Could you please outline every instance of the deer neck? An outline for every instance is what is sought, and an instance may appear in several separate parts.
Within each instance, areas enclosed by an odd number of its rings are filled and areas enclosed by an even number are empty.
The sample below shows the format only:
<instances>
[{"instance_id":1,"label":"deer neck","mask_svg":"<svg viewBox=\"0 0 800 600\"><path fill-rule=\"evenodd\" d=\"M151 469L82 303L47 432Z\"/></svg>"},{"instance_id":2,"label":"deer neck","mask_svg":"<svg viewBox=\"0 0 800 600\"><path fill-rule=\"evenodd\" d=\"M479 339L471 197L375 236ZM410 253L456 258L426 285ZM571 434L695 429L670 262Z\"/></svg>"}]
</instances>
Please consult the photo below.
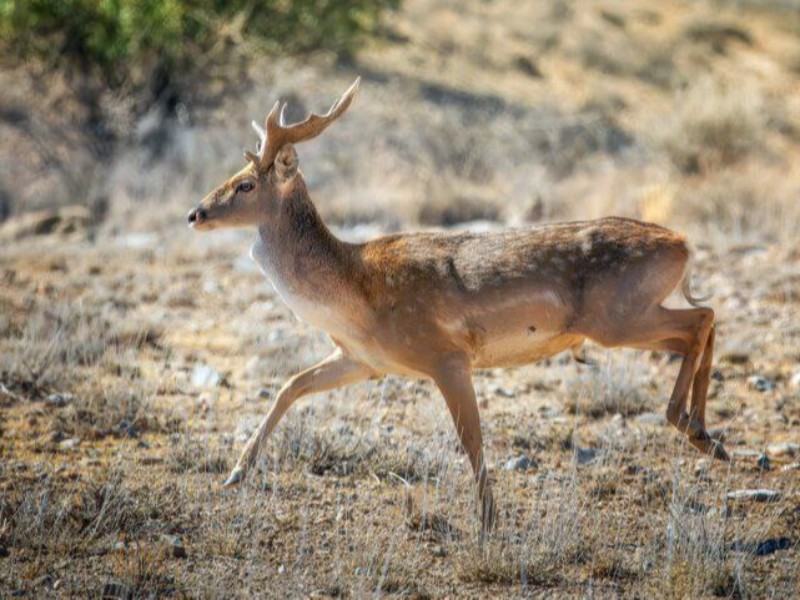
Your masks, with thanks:
<instances>
[{"instance_id":1,"label":"deer neck","mask_svg":"<svg viewBox=\"0 0 800 600\"><path fill-rule=\"evenodd\" d=\"M346 280L346 275L354 267L349 246L340 240L326 227L309 197L304 184L298 175L294 185L276 195L276 201L268 212L263 215L258 230L258 238L251 251L252 256L272 282L285 301L291 306L293 300L306 299L319 302L328 296L327 290Z\"/></svg>"}]
</instances>

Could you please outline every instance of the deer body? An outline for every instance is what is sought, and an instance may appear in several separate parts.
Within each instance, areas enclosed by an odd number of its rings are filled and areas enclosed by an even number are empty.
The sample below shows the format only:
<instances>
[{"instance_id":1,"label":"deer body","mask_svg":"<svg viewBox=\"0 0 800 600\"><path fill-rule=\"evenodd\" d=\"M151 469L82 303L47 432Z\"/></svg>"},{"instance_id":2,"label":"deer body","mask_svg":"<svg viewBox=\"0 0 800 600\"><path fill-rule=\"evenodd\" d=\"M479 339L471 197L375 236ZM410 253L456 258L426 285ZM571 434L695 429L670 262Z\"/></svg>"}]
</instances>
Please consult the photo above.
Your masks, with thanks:
<instances>
[{"instance_id":1,"label":"deer body","mask_svg":"<svg viewBox=\"0 0 800 600\"><path fill-rule=\"evenodd\" d=\"M618 217L489 233L416 233L385 236L362 244L348 244L336 238L323 223L307 193L293 144L316 136L348 107L355 93L355 84L325 116L313 115L301 124L287 126L278 120L277 105L268 117L260 155L246 153L251 164L205 198L188 216L194 229L248 225L258 227L258 238L250 254L297 317L328 332L337 349L327 359L290 379L279 393L269 413L248 442L226 485L239 484L257 459L259 449L293 402L299 397L365 379L394 374L432 379L441 390L475 474L486 529L492 525L493 501L483 455L479 413L470 374L474 369L528 364L571 348L575 355L586 338L606 347L620 346L673 351L685 356L667 410L667 418L699 449L727 460L725 450L705 432L705 405L714 341L713 310L696 306L684 283L691 253L684 237L660 226ZM662 301L683 282L683 294L696 308L677 310L663 308ZM691 410L685 411L691 389Z\"/></svg>"}]
</instances>

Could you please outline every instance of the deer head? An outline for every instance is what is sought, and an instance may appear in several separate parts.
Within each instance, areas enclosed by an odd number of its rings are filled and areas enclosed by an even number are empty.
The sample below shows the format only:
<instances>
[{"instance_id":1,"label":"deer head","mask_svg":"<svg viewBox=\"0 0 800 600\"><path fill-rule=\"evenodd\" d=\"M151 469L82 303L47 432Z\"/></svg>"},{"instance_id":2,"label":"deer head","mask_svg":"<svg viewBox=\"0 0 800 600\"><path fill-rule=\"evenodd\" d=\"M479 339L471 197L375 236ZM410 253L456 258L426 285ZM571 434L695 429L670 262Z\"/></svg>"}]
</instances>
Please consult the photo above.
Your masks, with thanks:
<instances>
[{"instance_id":1,"label":"deer head","mask_svg":"<svg viewBox=\"0 0 800 600\"><path fill-rule=\"evenodd\" d=\"M258 224L280 196L280 191L298 175L298 160L294 145L317 137L350 106L357 92L360 79L359 77L324 115L310 114L303 122L287 125L284 118L286 103L277 102L267 116L264 128L253 121L253 126L260 138L256 153L244 151L248 164L231 178L208 194L188 214L189 226L197 231L228 227L242 227Z\"/></svg>"}]
</instances>

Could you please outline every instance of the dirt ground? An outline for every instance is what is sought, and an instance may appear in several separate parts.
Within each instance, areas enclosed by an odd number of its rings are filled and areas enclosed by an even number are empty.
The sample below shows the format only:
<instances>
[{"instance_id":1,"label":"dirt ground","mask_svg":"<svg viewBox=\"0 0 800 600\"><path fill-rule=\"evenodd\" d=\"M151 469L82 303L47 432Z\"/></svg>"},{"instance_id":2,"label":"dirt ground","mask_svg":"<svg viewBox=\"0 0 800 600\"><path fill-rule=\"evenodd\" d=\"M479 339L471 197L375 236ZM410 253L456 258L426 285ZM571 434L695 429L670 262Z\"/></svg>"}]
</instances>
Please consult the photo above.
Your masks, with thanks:
<instances>
[{"instance_id":1,"label":"dirt ground","mask_svg":"<svg viewBox=\"0 0 800 600\"><path fill-rule=\"evenodd\" d=\"M800 176L796 166L800 148L800 18L780 3L670 2L646 8L634 2L535 4L426 1L407 2L392 24L395 35L364 50L355 65L344 67L326 60L259 62L253 69L265 78L204 118L173 126L157 156L144 138L122 151L92 179L91 193L108 200L104 211L63 191L58 175L30 158L49 133L4 125L4 192L15 201L0 238L0 596L65 597L489 597L792 598L800 592ZM567 354L524 368L476 373L487 450L500 511L498 531L481 544L472 480L441 397L429 382L390 377L300 400L267 443L256 474L239 490L220 486L284 379L330 352L327 336L296 320L247 256L253 231L194 233L185 227L185 214L202 194L242 165L241 146L255 141L247 123L289 92L304 109L322 110L358 73L364 77L361 96L345 118L315 143L299 148L301 166L323 216L345 239L356 240L392 230L431 227L501 228L615 213L655 221L686 232L696 247L694 285L717 313L717 347L709 399L708 426L724 440L734 462L713 462L688 445L663 417L680 362L665 353L587 348L595 367L578 365Z\"/></svg>"}]
</instances>

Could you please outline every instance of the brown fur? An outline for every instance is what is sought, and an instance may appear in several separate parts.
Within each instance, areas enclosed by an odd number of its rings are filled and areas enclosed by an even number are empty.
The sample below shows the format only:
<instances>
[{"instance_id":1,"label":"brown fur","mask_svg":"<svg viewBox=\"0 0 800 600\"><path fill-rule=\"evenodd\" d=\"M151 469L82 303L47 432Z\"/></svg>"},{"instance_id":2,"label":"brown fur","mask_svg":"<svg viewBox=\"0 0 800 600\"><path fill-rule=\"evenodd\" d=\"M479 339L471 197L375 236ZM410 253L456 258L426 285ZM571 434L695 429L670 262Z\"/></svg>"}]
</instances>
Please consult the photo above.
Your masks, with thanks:
<instances>
[{"instance_id":1,"label":"brown fur","mask_svg":"<svg viewBox=\"0 0 800 600\"><path fill-rule=\"evenodd\" d=\"M250 164L206 198L189 215L195 229L249 225L258 227L259 237L251 253L297 316L329 332L337 348L329 358L287 382L263 423L250 439L226 485L238 484L256 459L259 448L294 401L302 395L389 373L432 378L441 390L475 473L485 527L492 526L493 500L483 457L479 414L470 374L473 369L526 364L569 349L580 359L580 347L586 338L603 345L667 350L685 355L666 416L697 448L724 459L728 454L705 432L705 400L713 348L713 311L705 307L671 311L660 304L684 279L691 254L684 236L656 225L618 217L518 229L497 233L414 233L385 236L357 246L340 241L326 228L308 195L292 144L288 143L261 160L250 154ZM279 128L282 140L308 139L309 128L282 129L273 118L272 129ZM319 132L335 117L324 116L311 121ZM252 182L255 189L239 190L241 182ZM692 392L690 412L685 412L690 388ZM329 114L341 114L337 103ZM352 100L352 87L344 107Z\"/></svg>"}]
</instances>

